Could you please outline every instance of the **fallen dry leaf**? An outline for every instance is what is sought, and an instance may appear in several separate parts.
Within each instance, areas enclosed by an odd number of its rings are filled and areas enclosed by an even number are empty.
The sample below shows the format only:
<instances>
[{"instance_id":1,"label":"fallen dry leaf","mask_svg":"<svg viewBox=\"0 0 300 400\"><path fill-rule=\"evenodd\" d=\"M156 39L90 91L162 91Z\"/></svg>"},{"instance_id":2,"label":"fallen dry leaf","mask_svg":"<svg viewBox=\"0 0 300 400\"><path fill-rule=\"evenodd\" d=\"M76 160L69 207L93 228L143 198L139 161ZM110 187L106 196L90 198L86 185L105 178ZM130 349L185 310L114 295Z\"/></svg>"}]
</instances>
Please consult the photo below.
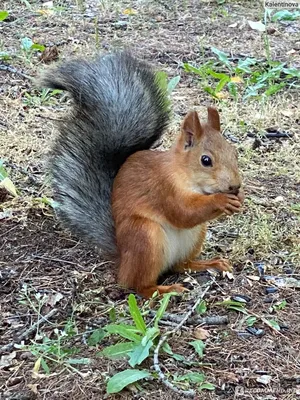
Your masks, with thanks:
<instances>
[{"instance_id":1,"label":"fallen dry leaf","mask_svg":"<svg viewBox=\"0 0 300 400\"><path fill-rule=\"evenodd\" d=\"M194 330L194 335L196 339L204 340L208 338L210 335L209 331L208 331L205 329L201 327L196 327Z\"/></svg>"}]
</instances>

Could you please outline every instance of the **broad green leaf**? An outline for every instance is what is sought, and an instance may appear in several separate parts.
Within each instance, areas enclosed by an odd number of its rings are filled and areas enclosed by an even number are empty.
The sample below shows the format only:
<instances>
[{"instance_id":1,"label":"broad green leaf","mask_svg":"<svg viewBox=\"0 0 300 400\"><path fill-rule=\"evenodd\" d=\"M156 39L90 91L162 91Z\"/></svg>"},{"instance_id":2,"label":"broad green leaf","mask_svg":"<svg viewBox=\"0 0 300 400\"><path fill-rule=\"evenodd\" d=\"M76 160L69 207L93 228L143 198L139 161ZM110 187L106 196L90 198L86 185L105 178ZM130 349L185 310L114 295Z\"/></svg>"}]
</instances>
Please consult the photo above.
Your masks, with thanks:
<instances>
[{"instance_id":1,"label":"broad green leaf","mask_svg":"<svg viewBox=\"0 0 300 400\"><path fill-rule=\"evenodd\" d=\"M121 390L130 384L131 384L142 379L144 379L150 377L151 375L148 371L144 370L128 369L116 374L110 378L107 384L107 393L111 394L120 392Z\"/></svg>"},{"instance_id":2,"label":"broad green leaf","mask_svg":"<svg viewBox=\"0 0 300 400\"><path fill-rule=\"evenodd\" d=\"M91 359L89 358L80 358L78 359L68 359L65 361L69 364L74 365L86 365L91 363Z\"/></svg>"},{"instance_id":3,"label":"broad green leaf","mask_svg":"<svg viewBox=\"0 0 300 400\"><path fill-rule=\"evenodd\" d=\"M45 46L40 44L34 43L33 43L30 48L33 50L43 51L45 50Z\"/></svg>"},{"instance_id":4,"label":"broad green leaf","mask_svg":"<svg viewBox=\"0 0 300 400\"><path fill-rule=\"evenodd\" d=\"M231 65L226 54L220 50L214 47L211 47L211 51L215 54L216 54L220 61L230 69L231 69Z\"/></svg>"},{"instance_id":5,"label":"broad green leaf","mask_svg":"<svg viewBox=\"0 0 300 400\"><path fill-rule=\"evenodd\" d=\"M241 305L239 306L230 305L226 308L229 310L232 310L240 312L246 315L248 315L248 313L246 309L242 306Z\"/></svg>"},{"instance_id":6,"label":"broad green leaf","mask_svg":"<svg viewBox=\"0 0 300 400\"><path fill-rule=\"evenodd\" d=\"M257 320L257 318L253 316L250 316L250 317L246 319L246 323L248 327L250 327L254 325L254 324Z\"/></svg>"},{"instance_id":7,"label":"broad green leaf","mask_svg":"<svg viewBox=\"0 0 300 400\"><path fill-rule=\"evenodd\" d=\"M280 331L280 327L277 321L276 321L272 319L270 320L264 319L264 322L271 327L273 327L275 330Z\"/></svg>"},{"instance_id":8,"label":"broad green leaf","mask_svg":"<svg viewBox=\"0 0 300 400\"><path fill-rule=\"evenodd\" d=\"M117 334L124 338L128 339L136 343L140 343L142 339L142 337L134 332L137 332L136 328L129 325L121 325L110 324L112 325L108 325L103 329L112 334Z\"/></svg>"},{"instance_id":9,"label":"broad green leaf","mask_svg":"<svg viewBox=\"0 0 300 400\"><path fill-rule=\"evenodd\" d=\"M5 20L8 16L9 15L8 11L2 10L0 10L0 21L1 21Z\"/></svg>"},{"instance_id":10,"label":"broad green leaf","mask_svg":"<svg viewBox=\"0 0 300 400\"><path fill-rule=\"evenodd\" d=\"M150 339L153 340L159 335L160 331L157 327L147 328L146 334L143 338L141 342L142 345L145 345Z\"/></svg>"},{"instance_id":11,"label":"broad green leaf","mask_svg":"<svg viewBox=\"0 0 300 400\"><path fill-rule=\"evenodd\" d=\"M164 342L163 347L162 345L162 350L166 353L170 355L173 355L174 354L170 346L167 342Z\"/></svg>"},{"instance_id":12,"label":"broad green leaf","mask_svg":"<svg viewBox=\"0 0 300 400\"><path fill-rule=\"evenodd\" d=\"M32 40L30 38L26 37L21 39L21 48L26 51L29 51L30 50L32 45L34 44Z\"/></svg>"},{"instance_id":13,"label":"broad green leaf","mask_svg":"<svg viewBox=\"0 0 300 400\"><path fill-rule=\"evenodd\" d=\"M114 307L112 307L109 311L109 318L111 322L116 322L117 317L116 316L116 311Z\"/></svg>"},{"instance_id":14,"label":"broad green leaf","mask_svg":"<svg viewBox=\"0 0 300 400\"><path fill-rule=\"evenodd\" d=\"M137 303L135 296L132 294L130 294L128 299L129 309L131 315L134 321L137 328L141 333L145 334L146 330L146 325L139 309Z\"/></svg>"},{"instance_id":15,"label":"broad green leaf","mask_svg":"<svg viewBox=\"0 0 300 400\"><path fill-rule=\"evenodd\" d=\"M136 345L132 342L127 342L123 343L118 343L114 345L112 345L104 349L100 354L112 359L116 359L121 358L128 357L130 352L134 349Z\"/></svg>"},{"instance_id":16,"label":"broad green leaf","mask_svg":"<svg viewBox=\"0 0 300 400\"><path fill-rule=\"evenodd\" d=\"M106 336L106 332L101 328L100 328L96 330L89 336L88 341L87 340L89 346L94 346L98 344L98 343L102 341L102 339Z\"/></svg>"},{"instance_id":17,"label":"broad green leaf","mask_svg":"<svg viewBox=\"0 0 300 400\"><path fill-rule=\"evenodd\" d=\"M211 391L215 390L215 386L212 384L208 382L205 382L201 384L198 388L200 390L206 389L207 390L211 390Z\"/></svg>"},{"instance_id":18,"label":"broad green leaf","mask_svg":"<svg viewBox=\"0 0 300 400\"><path fill-rule=\"evenodd\" d=\"M176 76L174 77L168 82L167 87L167 91L169 95L171 94L178 84L180 80L180 76Z\"/></svg>"},{"instance_id":19,"label":"broad green leaf","mask_svg":"<svg viewBox=\"0 0 300 400\"><path fill-rule=\"evenodd\" d=\"M155 321L154 324L156 328L158 327L158 323L159 321L163 316L168 306L170 299L174 294L175 293L166 293L161 301L161 304L157 312L156 313Z\"/></svg>"},{"instance_id":20,"label":"broad green leaf","mask_svg":"<svg viewBox=\"0 0 300 400\"><path fill-rule=\"evenodd\" d=\"M243 60L239 60L236 70L237 72L239 71L247 73L251 73L251 69L250 66L252 66L256 64L257 62L257 60L253 58L248 58L247 56L247 58Z\"/></svg>"},{"instance_id":21,"label":"broad green leaf","mask_svg":"<svg viewBox=\"0 0 300 400\"><path fill-rule=\"evenodd\" d=\"M205 345L203 341L201 340L195 340L195 341L188 343L192 346L193 346L196 351L201 358L203 357L203 351L205 347Z\"/></svg>"},{"instance_id":22,"label":"broad green leaf","mask_svg":"<svg viewBox=\"0 0 300 400\"><path fill-rule=\"evenodd\" d=\"M153 345L153 341L151 340L150 340L144 345L140 344L135 347L130 355L129 364L131 367L135 367L136 365L140 365L145 359L149 357L150 350Z\"/></svg>"},{"instance_id":23,"label":"broad green leaf","mask_svg":"<svg viewBox=\"0 0 300 400\"><path fill-rule=\"evenodd\" d=\"M282 20L287 20L292 21L297 19L300 18L300 12L298 11L290 12L292 11L285 10L281 10L277 12L271 17L272 22L274 22Z\"/></svg>"},{"instance_id":24,"label":"broad green leaf","mask_svg":"<svg viewBox=\"0 0 300 400\"><path fill-rule=\"evenodd\" d=\"M207 308L206 302L205 300L201 300L201 301L196 308L196 312L200 314L204 314L206 312Z\"/></svg>"},{"instance_id":25,"label":"broad green leaf","mask_svg":"<svg viewBox=\"0 0 300 400\"><path fill-rule=\"evenodd\" d=\"M205 375L201 373L194 372L190 372L177 378L176 380L179 381L188 381L194 383L203 383L205 380Z\"/></svg>"}]
</instances>

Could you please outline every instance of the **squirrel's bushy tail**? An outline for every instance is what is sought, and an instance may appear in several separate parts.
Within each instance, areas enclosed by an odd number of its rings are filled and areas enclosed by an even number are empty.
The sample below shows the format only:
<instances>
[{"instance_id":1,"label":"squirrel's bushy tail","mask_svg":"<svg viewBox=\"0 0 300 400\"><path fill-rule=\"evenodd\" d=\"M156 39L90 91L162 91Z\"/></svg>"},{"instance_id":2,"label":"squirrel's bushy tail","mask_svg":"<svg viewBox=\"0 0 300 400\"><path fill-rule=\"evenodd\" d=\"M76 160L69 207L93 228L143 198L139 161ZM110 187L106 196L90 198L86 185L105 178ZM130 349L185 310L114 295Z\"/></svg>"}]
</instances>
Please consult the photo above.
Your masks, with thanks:
<instances>
[{"instance_id":1,"label":"squirrel's bushy tail","mask_svg":"<svg viewBox=\"0 0 300 400\"><path fill-rule=\"evenodd\" d=\"M58 203L58 215L66 227L79 236L102 249L106 255L116 255L116 249L114 229L111 208L111 194L113 181L120 167L130 155L137 151L148 149L158 140L167 124L169 119L168 100L164 89L159 85L156 74L144 63L137 60L125 52L98 57L95 61L78 60L69 62L45 74L41 81L42 86L68 91L72 96L74 105L72 113L58 125L60 133L53 147L51 167L55 196Z\"/></svg>"}]
</instances>

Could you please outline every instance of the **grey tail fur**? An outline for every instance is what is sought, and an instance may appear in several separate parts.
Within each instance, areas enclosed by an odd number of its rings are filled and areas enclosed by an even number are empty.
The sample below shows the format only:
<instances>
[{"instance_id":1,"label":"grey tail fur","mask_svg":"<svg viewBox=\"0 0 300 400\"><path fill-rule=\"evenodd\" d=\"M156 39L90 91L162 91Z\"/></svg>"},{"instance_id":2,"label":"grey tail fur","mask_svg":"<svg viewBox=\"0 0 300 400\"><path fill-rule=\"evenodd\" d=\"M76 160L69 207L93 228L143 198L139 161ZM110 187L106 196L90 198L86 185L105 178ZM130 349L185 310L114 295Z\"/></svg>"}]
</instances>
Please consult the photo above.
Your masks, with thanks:
<instances>
[{"instance_id":1,"label":"grey tail fur","mask_svg":"<svg viewBox=\"0 0 300 400\"><path fill-rule=\"evenodd\" d=\"M59 123L59 135L53 147L51 162L51 171L55 196L58 203L57 213L64 225L79 237L99 247L106 256L113 256L117 254L113 220L111 210L111 194L113 181L120 167L130 155L138 151L148 149L160 138L169 120L169 110L166 92L159 84L155 73L143 62L137 60L127 53L122 52L98 57L95 61L77 60L68 62L53 70L48 71L42 78L41 86L68 91L72 96L74 105L71 114Z\"/></svg>"}]
</instances>

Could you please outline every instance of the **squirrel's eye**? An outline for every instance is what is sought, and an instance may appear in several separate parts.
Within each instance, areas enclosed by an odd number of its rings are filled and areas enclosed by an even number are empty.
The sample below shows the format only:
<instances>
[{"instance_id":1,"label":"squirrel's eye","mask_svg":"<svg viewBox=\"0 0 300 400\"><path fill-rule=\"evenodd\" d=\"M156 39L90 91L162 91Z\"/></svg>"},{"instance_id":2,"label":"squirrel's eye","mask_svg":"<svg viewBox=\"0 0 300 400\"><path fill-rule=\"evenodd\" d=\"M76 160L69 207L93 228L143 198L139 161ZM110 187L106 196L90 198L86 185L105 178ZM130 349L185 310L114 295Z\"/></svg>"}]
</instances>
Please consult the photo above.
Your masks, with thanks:
<instances>
[{"instance_id":1,"label":"squirrel's eye","mask_svg":"<svg viewBox=\"0 0 300 400\"><path fill-rule=\"evenodd\" d=\"M201 162L203 166L208 167L212 166L212 161L210 157L206 155L203 155L201 158Z\"/></svg>"}]
</instances>

